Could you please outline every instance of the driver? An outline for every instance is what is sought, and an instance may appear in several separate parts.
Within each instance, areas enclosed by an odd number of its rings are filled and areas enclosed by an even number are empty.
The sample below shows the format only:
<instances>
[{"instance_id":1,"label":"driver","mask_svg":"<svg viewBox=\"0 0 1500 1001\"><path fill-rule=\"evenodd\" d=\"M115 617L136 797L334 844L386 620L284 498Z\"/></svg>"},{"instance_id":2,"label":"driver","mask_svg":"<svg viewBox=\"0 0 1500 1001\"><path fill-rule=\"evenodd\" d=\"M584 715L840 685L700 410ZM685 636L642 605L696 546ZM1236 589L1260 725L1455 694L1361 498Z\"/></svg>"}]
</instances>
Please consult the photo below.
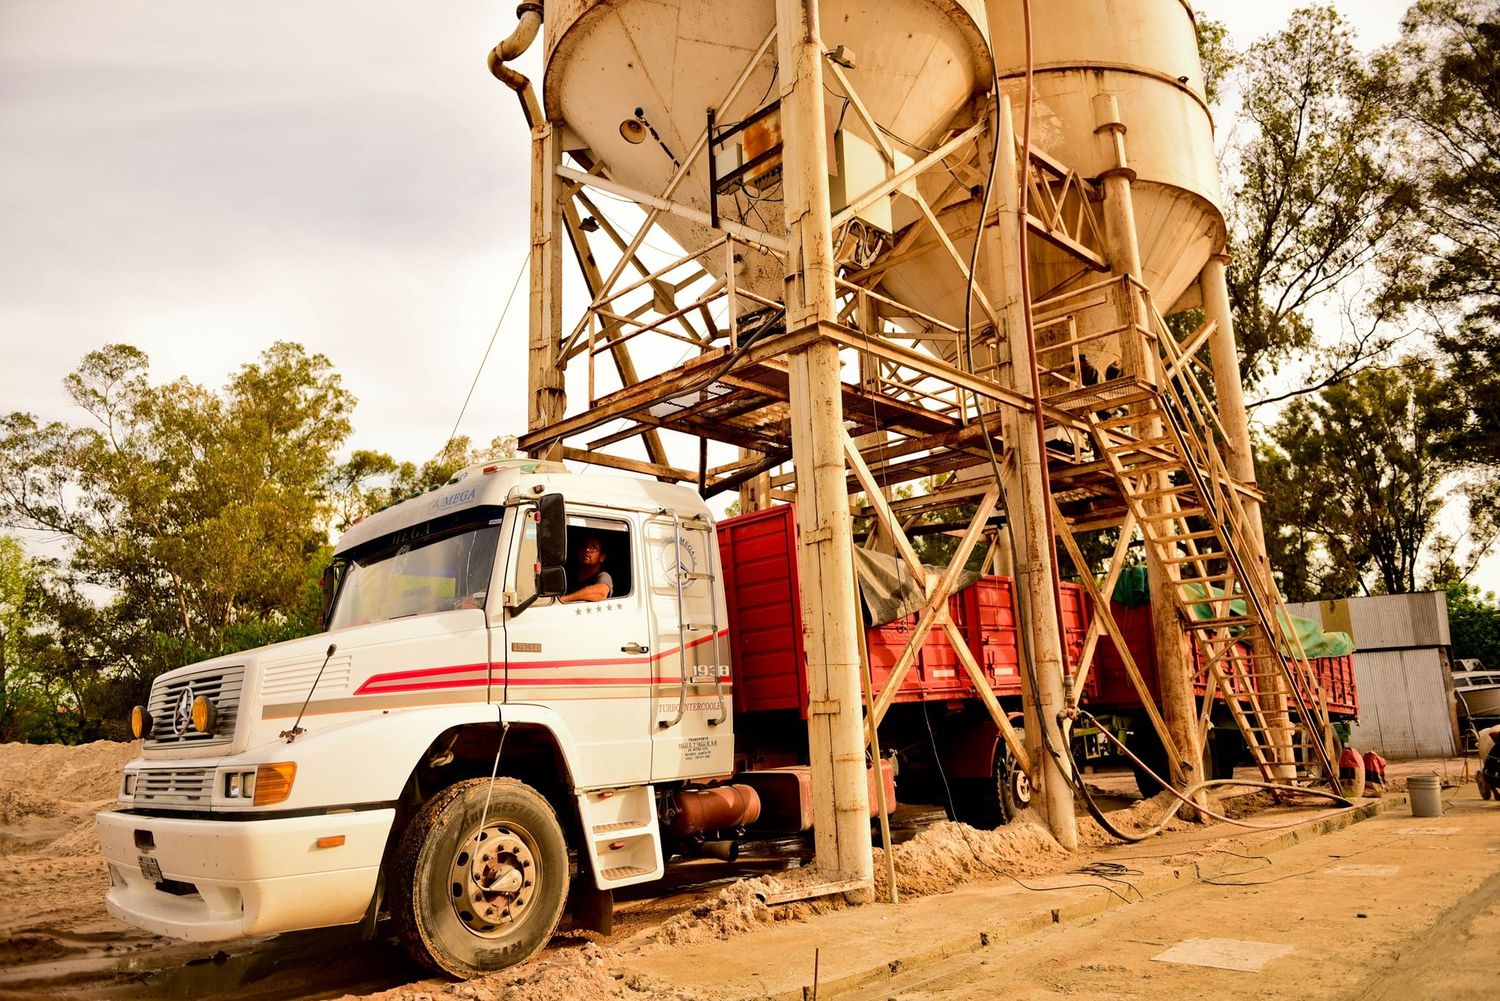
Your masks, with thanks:
<instances>
[{"instance_id":1,"label":"driver","mask_svg":"<svg viewBox=\"0 0 1500 1001\"><path fill-rule=\"evenodd\" d=\"M576 586L572 591L562 596L559 600L564 603L601 601L611 597L613 584L611 575L603 568L606 558L602 539L596 535L587 535L581 541L575 559L578 568Z\"/></svg>"}]
</instances>

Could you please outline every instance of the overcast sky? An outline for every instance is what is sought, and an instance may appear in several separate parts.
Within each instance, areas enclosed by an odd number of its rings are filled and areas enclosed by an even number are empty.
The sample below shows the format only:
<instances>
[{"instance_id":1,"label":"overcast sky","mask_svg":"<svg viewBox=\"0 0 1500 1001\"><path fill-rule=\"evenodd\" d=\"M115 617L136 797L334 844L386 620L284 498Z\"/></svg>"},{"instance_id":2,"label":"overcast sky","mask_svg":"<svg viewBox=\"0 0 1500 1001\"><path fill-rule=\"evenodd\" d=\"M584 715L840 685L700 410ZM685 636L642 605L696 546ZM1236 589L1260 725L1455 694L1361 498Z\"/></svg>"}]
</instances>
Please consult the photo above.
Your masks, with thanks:
<instances>
[{"instance_id":1,"label":"overcast sky","mask_svg":"<svg viewBox=\"0 0 1500 1001\"><path fill-rule=\"evenodd\" d=\"M59 384L84 353L114 340L146 350L158 381L182 376L216 387L275 338L292 339L328 356L358 399L353 445L421 461L444 442L526 252L528 196L527 136L514 96L487 74L484 55L514 24L514 3L463 0L418 4L389 0L231 3L226 0L0 0L0 412L25 409L46 418L75 419ZM525 429L525 295L513 306L461 430L480 440ZM1299 4L1291 0L1196 0L1196 8L1226 23L1239 46L1277 28ZM1366 47L1393 41L1405 0L1341 0Z\"/></svg>"}]
</instances>

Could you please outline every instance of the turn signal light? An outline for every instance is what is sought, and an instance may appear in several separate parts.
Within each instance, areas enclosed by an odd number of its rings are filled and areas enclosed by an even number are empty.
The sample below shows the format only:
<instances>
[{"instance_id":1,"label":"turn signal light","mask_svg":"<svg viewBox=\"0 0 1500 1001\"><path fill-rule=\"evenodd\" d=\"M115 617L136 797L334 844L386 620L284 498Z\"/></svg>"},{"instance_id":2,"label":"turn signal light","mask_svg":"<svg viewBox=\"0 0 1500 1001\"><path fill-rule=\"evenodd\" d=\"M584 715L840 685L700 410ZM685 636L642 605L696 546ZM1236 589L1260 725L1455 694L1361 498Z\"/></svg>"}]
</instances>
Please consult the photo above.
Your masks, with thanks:
<instances>
[{"instance_id":1,"label":"turn signal light","mask_svg":"<svg viewBox=\"0 0 1500 1001\"><path fill-rule=\"evenodd\" d=\"M144 706L137 705L132 708L130 716L130 729L133 737L139 739L149 735L152 729L152 717Z\"/></svg>"},{"instance_id":2,"label":"turn signal light","mask_svg":"<svg viewBox=\"0 0 1500 1001\"><path fill-rule=\"evenodd\" d=\"M191 720L194 729L201 733L210 734L217 721L217 709L213 701L206 696L199 695L195 698L191 707Z\"/></svg>"},{"instance_id":3,"label":"turn signal light","mask_svg":"<svg viewBox=\"0 0 1500 1001\"><path fill-rule=\"evenodd\" d=\"M253 804L257 806L274 804L284 802L290 795L296 772L296 764L292 762L262 764L257 768L254 786Z\"/></svg>"}]
</instances>

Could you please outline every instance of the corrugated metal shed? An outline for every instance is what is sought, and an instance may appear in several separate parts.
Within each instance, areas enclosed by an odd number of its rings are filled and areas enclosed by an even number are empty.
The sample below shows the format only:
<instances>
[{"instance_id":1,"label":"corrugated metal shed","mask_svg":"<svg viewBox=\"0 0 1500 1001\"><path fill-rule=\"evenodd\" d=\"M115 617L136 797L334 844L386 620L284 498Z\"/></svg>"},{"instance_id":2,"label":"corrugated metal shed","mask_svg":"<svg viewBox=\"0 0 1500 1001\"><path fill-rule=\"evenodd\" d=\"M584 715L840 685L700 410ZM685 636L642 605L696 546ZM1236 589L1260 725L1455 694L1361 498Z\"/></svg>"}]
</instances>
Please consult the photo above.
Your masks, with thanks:
<instances>
[{"instance_id":1,"label":"corrugated metal shed","mask_svg":"<svg viewBox=\"0 0 1500 1001\"><path fill-rule=\"evenodd\" d=\"M1326 630L1349 632L1359 650L1364 651L1446 646L1451 645L1445 591L1432 591L1410 594L1373 596L1318 602L1319 615L1306 617L1318 619Z\"/></svg>"},{"instance_id":2,"label":"corrugated metal shed","mask_svg":"<svg viewBox=\"0 0 1500 1001\"><path fill-rule=\"evenodd\" d=\"M1451 755L1455 753L1447 668L1443 651L1434 646L1421 649L1357 651L1354 659L1360 706L1360 718L1351 731L1351 743L1362 751L1375 749L1388 759Z\"/></svg>"}]
</instances>

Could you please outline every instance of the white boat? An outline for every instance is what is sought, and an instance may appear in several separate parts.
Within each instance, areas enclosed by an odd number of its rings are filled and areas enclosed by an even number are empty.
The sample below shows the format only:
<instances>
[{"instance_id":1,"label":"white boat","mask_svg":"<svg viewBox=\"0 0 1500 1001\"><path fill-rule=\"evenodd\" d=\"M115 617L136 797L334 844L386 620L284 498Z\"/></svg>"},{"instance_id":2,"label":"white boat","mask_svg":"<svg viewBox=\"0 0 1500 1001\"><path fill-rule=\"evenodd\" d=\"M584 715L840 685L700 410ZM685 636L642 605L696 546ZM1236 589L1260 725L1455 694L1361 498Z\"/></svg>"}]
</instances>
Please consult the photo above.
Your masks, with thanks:
<instances>
[{"instance_id":1,"label":"white boat","mask_svg":"<svg viewBox=\"0 0 1500 1001\"><path fill-rule=\"evenodd\" d=\"M1500 670L1479 669L1457 670L1451 672L1459 716L1477 718L1500 717Z\"/></svg>"}]
</instances>

